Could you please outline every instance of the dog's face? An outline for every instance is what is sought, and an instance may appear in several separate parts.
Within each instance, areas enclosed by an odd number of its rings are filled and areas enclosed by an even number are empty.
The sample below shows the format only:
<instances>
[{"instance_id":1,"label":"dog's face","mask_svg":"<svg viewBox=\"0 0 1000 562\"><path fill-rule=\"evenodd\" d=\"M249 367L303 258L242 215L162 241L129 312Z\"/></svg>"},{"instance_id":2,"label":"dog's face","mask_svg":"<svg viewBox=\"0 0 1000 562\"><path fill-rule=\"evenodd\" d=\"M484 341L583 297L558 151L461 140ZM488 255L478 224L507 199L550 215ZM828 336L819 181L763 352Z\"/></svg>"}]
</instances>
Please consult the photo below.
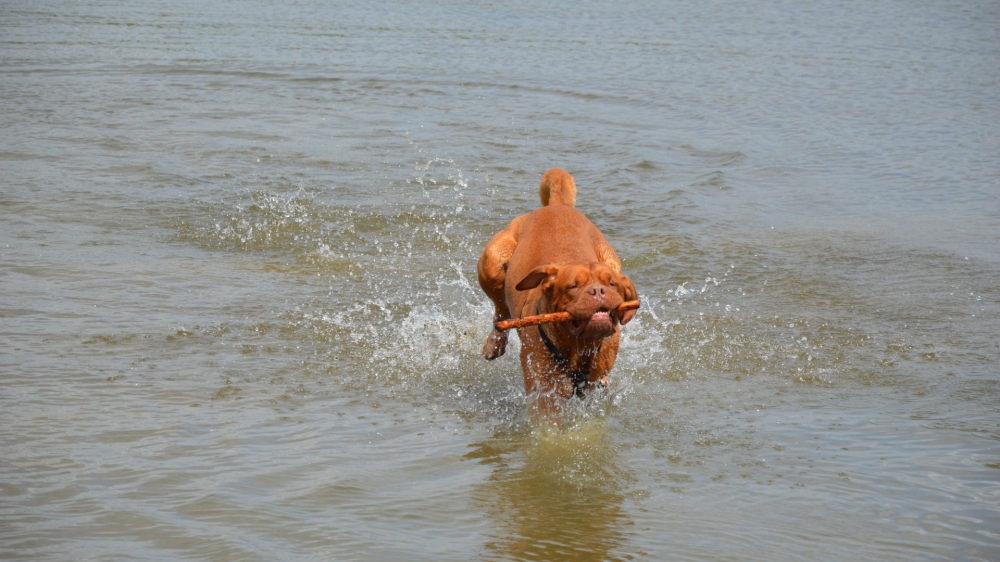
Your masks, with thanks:
<instances>
[{"instance_id":1,"label":"dog's face","mask_svg":"<svg viewBox=\"0 0 1000 562\"><path fill-rule=\"evenodd\" d=\"M634 310L619 314L615 309L625 301L637 299L637 293L630 279L617 273L609 267L600 263L585 263L581 264L553 265L542 266L533 270L516 286L517 290L528 290L540 287L549 304L551 312L568 312L574 319L561 325L570 335L597 338L607 337L613 334L618 323L625 324L636 314Z\"/></svg>"}]
</instances>

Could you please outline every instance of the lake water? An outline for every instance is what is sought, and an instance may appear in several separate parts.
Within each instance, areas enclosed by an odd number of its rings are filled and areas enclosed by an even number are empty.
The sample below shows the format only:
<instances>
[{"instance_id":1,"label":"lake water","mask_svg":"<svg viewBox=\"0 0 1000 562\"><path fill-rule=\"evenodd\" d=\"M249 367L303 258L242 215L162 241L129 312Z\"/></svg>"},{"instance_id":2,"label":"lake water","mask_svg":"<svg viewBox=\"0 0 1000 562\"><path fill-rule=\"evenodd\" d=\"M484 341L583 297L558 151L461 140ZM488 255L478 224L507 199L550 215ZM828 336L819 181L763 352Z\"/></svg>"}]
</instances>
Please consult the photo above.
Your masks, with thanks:
<instances>
[{"instance_id":1,"label":"lake water","mask_svg":"<svg viewBox=\"0 0 1000 562\"><path fill-rule=\"evenodd\" d=\"M1000 548L1000 6L996 1L642 2L224 2L12 1L0 11L0 558L43 560L999 560ZM492 309L476 283L475 263L488 238L515 216L536 208L539 176L556 165L576 175L580 208L604 231L639 290L643 308L625 330L610 390L578 406L562 432L533 427L528 418L516 350L491 363L480 356Z\"/></svg>"}]
</instances>

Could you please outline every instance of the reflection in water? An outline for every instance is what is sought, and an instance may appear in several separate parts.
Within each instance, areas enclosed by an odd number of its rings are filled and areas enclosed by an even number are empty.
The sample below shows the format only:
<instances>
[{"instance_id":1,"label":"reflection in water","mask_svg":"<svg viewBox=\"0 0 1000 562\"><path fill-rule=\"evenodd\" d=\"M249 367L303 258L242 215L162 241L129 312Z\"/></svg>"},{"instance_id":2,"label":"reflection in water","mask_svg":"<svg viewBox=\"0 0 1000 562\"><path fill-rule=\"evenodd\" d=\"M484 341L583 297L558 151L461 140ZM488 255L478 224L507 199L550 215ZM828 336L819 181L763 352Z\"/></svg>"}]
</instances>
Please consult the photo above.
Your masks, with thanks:
<instances>
[{"instance_id":1,"label":"reflection in water","mask_svg":"<svg viewBox=\"0 0 1000 562\"><path fill-rule=\"evenodd\" d=\"M630 479L618 464L617 454L608 435L608 420L598 419L582 421L563 431L547 428L537 428L530 432L504 432L485 442L474 444L475 450L465 457L496 465L492 476L473 493L476 501L486 506L486 511L495 521L496 536L486 546L502 558L550 560L605 560L618 558L612 552L627 540L621 529L631 524L622 506L624 484Z\"/></svg>"}]
</instances>

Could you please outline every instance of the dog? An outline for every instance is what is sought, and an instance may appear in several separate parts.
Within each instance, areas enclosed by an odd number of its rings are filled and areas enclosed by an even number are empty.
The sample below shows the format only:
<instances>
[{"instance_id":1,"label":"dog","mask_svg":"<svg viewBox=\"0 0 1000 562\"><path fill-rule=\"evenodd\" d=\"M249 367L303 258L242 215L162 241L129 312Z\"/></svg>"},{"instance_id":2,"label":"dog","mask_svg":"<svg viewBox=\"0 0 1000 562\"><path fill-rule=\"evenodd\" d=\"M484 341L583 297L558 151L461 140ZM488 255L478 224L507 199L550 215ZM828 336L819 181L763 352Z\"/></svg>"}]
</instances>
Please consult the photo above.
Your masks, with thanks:
<instances>
[{"instance_id":1,"label":"dog","mask_svg":"<svg viewBox=\"0 0 1000 562\"><path fill-rule=\"evenodd\" d=\"M477 266L480 286L495 306L494 326L482 349L487 361L502 356L506 350L507 332L495 327L498 321L553 312L569 312L572 318L569 322L545 324L517 329L521 345L520 357L527 395L536 397L536 404L542 414L551 414L574 395L582 398L592 389L606 386L618 352L620 327L634 318L635 309L620 313L615 310L622 302L637 299L636 289L629 278L621 274L621 261L597 227L575 208L576 188L574 178L563 169L555 168L546 172L541 179L539 193L542 205L539 209L513 219L508 226L493 236L484 249Z\"/></svg>"}]
</instances>

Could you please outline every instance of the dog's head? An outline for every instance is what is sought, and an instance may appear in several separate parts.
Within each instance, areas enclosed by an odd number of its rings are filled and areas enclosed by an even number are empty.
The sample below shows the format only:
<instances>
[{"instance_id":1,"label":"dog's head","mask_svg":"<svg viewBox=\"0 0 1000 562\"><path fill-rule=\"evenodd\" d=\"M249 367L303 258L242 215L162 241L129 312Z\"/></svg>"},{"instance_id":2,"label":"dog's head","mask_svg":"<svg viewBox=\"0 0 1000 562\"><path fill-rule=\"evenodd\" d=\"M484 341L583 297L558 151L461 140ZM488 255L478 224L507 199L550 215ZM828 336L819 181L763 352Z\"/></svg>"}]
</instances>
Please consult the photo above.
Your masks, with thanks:
<instances>
[{"instance_id":1,"label":"dog's head","mask_svg":"<svg viewBox=\"0 0 1000 562\"><path fill-rule=\"evenodd\" d=\"M627 324L635 314L635 309L619 314L616 310L624 301L637 299L637 293L629 278L619 274L604 264L595 262L563 265L546 265L534 269L516 285L516 289L521 291L539 288L548 302L550 312L569 312L573 319L563 325L570 335L603 338L613 334L618 323Z\"/></svg>"}]
</instances>

